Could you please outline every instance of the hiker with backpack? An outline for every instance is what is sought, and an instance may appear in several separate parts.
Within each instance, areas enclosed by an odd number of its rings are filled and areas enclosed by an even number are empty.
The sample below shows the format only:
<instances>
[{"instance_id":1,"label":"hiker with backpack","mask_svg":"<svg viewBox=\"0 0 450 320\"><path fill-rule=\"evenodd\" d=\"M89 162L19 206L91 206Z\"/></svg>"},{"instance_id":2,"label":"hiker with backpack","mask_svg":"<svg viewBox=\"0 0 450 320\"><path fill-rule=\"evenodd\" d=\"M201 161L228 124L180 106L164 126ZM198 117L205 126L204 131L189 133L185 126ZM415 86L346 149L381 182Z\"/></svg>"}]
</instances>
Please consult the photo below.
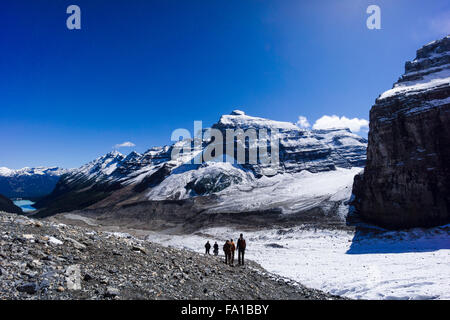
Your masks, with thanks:
<instances>
[{"instance_id":1,"label":"hiker with backpack","mask_svg":"<svg viewBox=\"0 0 450 320\"><path fill-rule=\"evenodd\" d=\"M234 259L236 247L234 241L233 243L233 239L231 239L230 242L230 265L233 266L234 264Z\"/></svg>"},{"instance_id":2,"label":"hiker with backpack","mask_svg":"<svg viewBox=\"0 0 450 320\"><path fill-rule=\"evenodd\" d=\"M227 264L229 263L231 259L230 255L231 251L231 246L229 240L226 240L225 244L223 245L223 249L225 257L225 264Z\"/></svg>"}]
</instances>

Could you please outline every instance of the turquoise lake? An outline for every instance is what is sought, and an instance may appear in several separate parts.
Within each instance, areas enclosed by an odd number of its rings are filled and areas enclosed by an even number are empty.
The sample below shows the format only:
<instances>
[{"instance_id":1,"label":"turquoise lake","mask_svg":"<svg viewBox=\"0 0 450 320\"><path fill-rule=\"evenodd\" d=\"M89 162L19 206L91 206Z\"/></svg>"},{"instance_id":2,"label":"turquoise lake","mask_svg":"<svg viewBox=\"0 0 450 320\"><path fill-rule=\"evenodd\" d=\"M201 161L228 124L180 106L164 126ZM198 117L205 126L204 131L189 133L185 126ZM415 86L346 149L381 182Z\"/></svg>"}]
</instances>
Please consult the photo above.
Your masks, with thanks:
<instances>
[{"instance_id":1,"label":"turquoise lake","mask_svg":"<svg viewBox=\"0 0 450 320\"><path fill-rule=\"evenodd\" d=\"M35 208L33 206L35 202L33 202L29 200L15 200L17 201L13 201L16 206L20 207L23 211L24 212L30 212L35 210Z\"/></svg>"}]
</instances>

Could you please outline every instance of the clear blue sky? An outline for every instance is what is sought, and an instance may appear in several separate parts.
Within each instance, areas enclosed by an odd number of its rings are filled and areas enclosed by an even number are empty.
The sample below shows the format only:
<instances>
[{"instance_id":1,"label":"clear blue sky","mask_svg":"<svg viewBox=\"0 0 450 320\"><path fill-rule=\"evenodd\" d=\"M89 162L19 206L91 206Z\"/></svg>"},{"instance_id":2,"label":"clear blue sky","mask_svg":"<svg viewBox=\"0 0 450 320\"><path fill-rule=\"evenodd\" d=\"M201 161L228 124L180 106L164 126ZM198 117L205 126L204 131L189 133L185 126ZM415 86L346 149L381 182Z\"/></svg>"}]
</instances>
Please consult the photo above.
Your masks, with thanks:
<instances>
[{"instance_id":1,"label":"clear blue sky","mask_svg":"<svg viewBox=\"0 0 450 320\"><path fill-rule=\"evenodd\" d=\"M416 50L423 44L449 34L450 4L448 0L421 1L417 0L376 1L342 0L327 1L175 0L116 0L26 1L16 0L2 3L0 14L0 129L0 165L18 169L24 166L55 165L66 167L77 167L111 150L114 145L126 141L132 141L140 153L152 146L169 143L172 130L182 127L192 130L194 120L203 120L205 125L210 125L222 115L237 107L252 115L295 122L299 115L307 116L311 123L325 114L368 119L370 108L378 95L391 87L403 71L405 61L414 58ZM66 7L71 4L80 5L82 13L82 29L73 31L66 28ZM366 8L370 3L381 6L382 30L367 30L366 25ZM132 149L119 150L126 153Z\"/></svg>"}]
</instances>

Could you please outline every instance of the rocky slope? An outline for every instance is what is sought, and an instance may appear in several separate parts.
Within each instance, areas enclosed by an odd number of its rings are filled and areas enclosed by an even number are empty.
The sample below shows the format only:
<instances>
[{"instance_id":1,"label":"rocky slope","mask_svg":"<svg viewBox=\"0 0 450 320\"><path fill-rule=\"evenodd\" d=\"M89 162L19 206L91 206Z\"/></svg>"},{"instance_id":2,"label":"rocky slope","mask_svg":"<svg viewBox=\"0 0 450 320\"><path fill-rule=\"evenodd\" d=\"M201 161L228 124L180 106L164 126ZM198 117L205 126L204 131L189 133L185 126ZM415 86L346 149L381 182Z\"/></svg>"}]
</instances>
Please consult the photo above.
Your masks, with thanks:
<instances>
[{"instance_id":1,"label":"rocky slope","mask_svg":"<svg viewBox=\"0 0 450 320\"><path fill-rule=\"evenodd\" d=\"M0 211L2 211L12 213L22 213L22 212L21 208L18 207L9 199L0 194Z\"/></svg>"},{"instance_id":2,"label":"rocky slope","mask_svg":"<svg viewBox=\"0 0 450 320\"><path fill-rule=\"evenodd\" d=\"M425 227L450 223L450 36L440 40L432 42L419 49L415 60L406 63L404 75L395 83L393 88L380 95L370 112L370 126L366 165L363 175L357 176L354 183L355 207L361 216L368 220L386 227L400 228L421 226Z\"/></svg>"},{"instance_id":3,"label":"rocky slope","mask_svg":"<svg viewBox=\"0 0 450 320\"><path fill-rule=\"evenodd\" d=\"M283 279L268 273L258 265L250 261L243 267L225 265L219 257L206 256L188 251L168 248L146 241L142 241L123 234L106 233L47 221L40 221L12 214L0 213L0 299L202 299L334 299L339 298L315 290L309 289L293 281Z\"/></svg>"},{"instance_id":4,"label":"rocky slope","mask_svg":"<svg viewBox=\"0 0 450 320\"><path fill-rule=\"evenodd\" d=\"M61 175L68 173L70 171L55 167L48 167L26 168L16 170L12 170L4 167L0 167L0 194L2 194L9 198L15 198L34 199L48 195L52 192Z\"/></svg>"},{"instance_id":5,"label":"rocky slope","mask_svg":"<svg viewBox=\"0 0 450 320\"><path fill-rule=\"evenodd\" d=\"M229 115L224 115L211 127L224 132L228 129L265 129L269 132L277 132L280 143L279 150L280 164L275 167L262 164L261 162L240 164L230 162L230 157L222 159L229 162L208 161L196 164L193 160L201 155L211 143L208 139L204 140L199 150L192 150L172 159L171 155L173 150L184 145L193 145L193 141L189 140L178 142L171 146L153 148L142 154L134 152L126 156L114 151L62 177L52 194L35 205L41 209L39 215L49 215L63 211L129 206L146 202L150 207L159 206L176 202L182 207L192 199L196 209L191 212L260 212L264 211L287 212L296 212L308 210L315 206L326 207L333 207L333 199L326 206L321 204L346 188L350 190L346 177L357 173L353 170L364 165L365 159L366 140L345 129L321 130L307 130L299 128L292 123L276 121L250 116L236 109ZM336 188L323 188L326 192L316 188L314 194L308 193L309 206L303 207L305 196L295 190L309 191L304 188L312 173L321 176L327 173L334 182L330 184ZM237 204L238 198L247 199ZM226 152L226 140L222 147ZM249 145L243 147L248 151ZM186 210L192 210L185 206Z\"/></svg>"}]
</instances>

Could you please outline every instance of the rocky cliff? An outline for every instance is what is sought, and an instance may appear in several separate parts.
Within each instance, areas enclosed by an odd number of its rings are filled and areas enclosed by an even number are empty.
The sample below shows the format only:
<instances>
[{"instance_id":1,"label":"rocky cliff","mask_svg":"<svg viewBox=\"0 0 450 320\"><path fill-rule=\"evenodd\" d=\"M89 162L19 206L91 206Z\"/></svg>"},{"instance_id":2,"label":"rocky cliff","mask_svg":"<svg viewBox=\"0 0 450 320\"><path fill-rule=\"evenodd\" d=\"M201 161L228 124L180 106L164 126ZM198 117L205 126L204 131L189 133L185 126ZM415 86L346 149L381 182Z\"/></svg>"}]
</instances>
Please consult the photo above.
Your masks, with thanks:
<instances>
[{"instance_id":1,"label":"rocky cliff","mask_svg":"<svg viewBox=\"0 0 450 320\"><path fill-rule=\"evenodd\" d=\"M391 228L424 227L450 223L450 37L448 36L440 40L429 43L418 50L416 58L405 65L405 73L394 85L392 89L385 92L378 97L370 112L370 129L368 138L367 161L363 174L356 176L353 189L356 210L363 218L380 225Z\"/></svg>"}]
</instances>

